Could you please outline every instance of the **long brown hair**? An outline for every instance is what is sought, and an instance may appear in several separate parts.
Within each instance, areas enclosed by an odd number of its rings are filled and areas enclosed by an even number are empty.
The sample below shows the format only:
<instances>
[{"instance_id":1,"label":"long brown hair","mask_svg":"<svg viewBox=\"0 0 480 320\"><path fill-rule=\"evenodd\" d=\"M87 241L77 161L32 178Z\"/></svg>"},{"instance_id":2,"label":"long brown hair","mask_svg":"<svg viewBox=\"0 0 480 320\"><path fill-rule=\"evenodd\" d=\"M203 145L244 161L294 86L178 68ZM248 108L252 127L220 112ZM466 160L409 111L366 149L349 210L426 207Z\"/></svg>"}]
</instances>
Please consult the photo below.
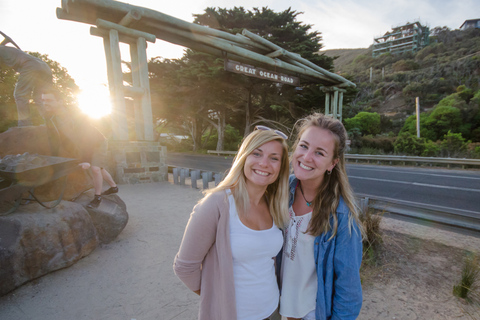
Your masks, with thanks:
<instances>
[{"instance_id":1,"label":"long brown hair","mask_svg":"<svg viewBox=\"0 0 480 320\"><path fill-rule=\"evenodd\" d=\"M334 145L333 160L338 159L339 161L332 170L331 174L325 173L322 183L317 190L316 195L313 201L313 207L312 218L309 225L308 232L314 236L318 236L328 231L332 228L332 238L336 235L338 224L338 220L336 210L339 204L341 195L350 211L349 222L350 230L352 229L352 225L355 221L363 235L362 225L359 219L359 210L351 187L346 173L345 160L347 133L342 123L338 120L320 113L314 113L296 122L297 137L292 149L295 151L297 147L301 137L307 128L314 126L331 132L334 139ZM333 220L333 225L330 225L330 216Z\"/></svg>"}]
</instances>

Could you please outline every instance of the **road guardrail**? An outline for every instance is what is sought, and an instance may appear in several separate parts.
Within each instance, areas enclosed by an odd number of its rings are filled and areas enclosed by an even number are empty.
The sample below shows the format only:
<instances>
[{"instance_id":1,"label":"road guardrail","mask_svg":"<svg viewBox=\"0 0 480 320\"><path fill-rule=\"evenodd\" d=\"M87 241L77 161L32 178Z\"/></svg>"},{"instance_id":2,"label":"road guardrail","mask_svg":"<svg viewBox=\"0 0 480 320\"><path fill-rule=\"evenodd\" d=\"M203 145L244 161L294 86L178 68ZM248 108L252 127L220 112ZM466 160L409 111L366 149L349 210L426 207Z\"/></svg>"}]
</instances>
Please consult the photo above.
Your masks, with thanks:
<instances>
[{"instance_id":1,"label":"road guardrail","mask_svg":"<svg viewBox=\"0 0 480 320\"><path fill-rule=\"evenodd\" d=\"M363 194L356 194L357 198L361 206L371 208L381 212L387 213L388 215L405 217L409 220L420 221L452 227L455 229L467 230L476 235L480 235L480 215L474 212L463 210L455 210L453 209L448 211L441 207L433 205L423 204L418 204L389 198L375 197Z\"/></svg>"},{"instance_id":2,"label":"road guardrail","mask_svg":"<svg viewBox=\"0 0 480 320\"><path fill-rule=\"evenodd\" d=\"M345 154L346 161L354 161L357 163L362 162L382 164L383 163L393 164L402 163L404 166L407 163L413 163L417 166L419 163L426 164L430 164L431 166L440 164L445 165L448 169L451 166L456 166L464 168L467 166L473 166L480 167L480 159L454 158L425 157L407 156L378 155L353 154ZM212 154L234 156L236 155L237 151L222 151L208 150L207 153Z\"/></svg>"}]
</instances>

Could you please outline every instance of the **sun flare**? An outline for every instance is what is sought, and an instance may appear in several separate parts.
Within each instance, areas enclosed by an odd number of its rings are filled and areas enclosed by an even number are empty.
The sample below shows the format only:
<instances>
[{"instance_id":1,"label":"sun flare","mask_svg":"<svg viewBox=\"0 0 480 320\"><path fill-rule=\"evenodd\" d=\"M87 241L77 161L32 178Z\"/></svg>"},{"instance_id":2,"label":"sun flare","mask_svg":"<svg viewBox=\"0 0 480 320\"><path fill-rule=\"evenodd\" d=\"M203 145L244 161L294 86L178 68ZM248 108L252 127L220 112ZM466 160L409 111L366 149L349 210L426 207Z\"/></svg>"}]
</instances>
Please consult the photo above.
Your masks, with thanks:
<instances>
[{"instance_id":1,"label":"sun flare","mask_svg":"<svg viewBox=\"0 0 480 320\"><path fill-rule=\"evenodd\" d=\"M81 91L78 97L79 106L82 111L89 116L93 118L97 119L110 114L112 110L108 89L104 86L99 85L94 87L89 87Z\"/></svg>"}]
</instances>

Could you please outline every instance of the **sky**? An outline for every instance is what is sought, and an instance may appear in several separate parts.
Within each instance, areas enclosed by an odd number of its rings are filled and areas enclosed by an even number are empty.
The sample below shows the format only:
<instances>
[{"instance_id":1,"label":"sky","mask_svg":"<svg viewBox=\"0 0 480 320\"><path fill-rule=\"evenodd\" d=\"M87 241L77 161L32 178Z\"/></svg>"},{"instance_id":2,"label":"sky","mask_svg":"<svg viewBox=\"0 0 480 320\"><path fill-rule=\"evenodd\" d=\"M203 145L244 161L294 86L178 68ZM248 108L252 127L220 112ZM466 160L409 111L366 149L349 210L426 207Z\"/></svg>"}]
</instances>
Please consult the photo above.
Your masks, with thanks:
<instances>
[{"instance_id":1,"label":"sky","mask_svg":"<svg viewBox=\"0 0 480 320\"><path fill-rule=\"evenodd\" d=\"M444 25L452 29L458 29L465 20L480 18L480 0L398 0L394 1L382 0L298 0L294 1L280 0L186 0L171 1L151 0L128 0L124 2L137 6L146 7L189 22L193 22L193 14L202 14L207 7L233 8L241 6L248 10L254 7L268 7L277 12L290 8L304 14L297 16L297 20L312 25L312 31L319 31L322 36L324 49L357 48L366 48L372 44L374 38L382 35L393 27L417 20L431 28ZM69 73L84 92L94 92L100 87L105 87L107 80L105 57L102 39L89 34L90 25L56 18L56 8L61 6L61 0L0 0L0 30L8 35L25 51L35 51L47 55L67 69ZM147 59L159 56L172 59L181 57L185 48L157 40L156 43L148 43ZM122 59L130 61L126 44L122 51Z\"/></svg>"}]
</instances>

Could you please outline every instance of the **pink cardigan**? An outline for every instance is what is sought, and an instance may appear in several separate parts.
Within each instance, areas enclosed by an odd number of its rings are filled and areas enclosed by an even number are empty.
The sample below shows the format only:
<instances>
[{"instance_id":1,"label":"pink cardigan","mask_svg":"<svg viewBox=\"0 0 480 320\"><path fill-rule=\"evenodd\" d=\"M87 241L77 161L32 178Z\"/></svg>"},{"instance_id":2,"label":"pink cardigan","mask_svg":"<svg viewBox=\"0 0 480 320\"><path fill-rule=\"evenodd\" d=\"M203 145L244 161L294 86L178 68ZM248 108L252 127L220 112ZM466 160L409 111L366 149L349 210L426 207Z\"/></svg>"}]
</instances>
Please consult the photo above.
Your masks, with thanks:
<instances>
[{"instance_id":1,"label":"pink cardigan","mask_svg":"<svg viewBox=\"0 0 480 320\"><path fill-rule=\"evenodd\" d=\"M236 308L233 269L233 259L231 250L229 228L229 204L226 192L222 191L207 196L195 206L188 222L182 242L174 261L174 269L175 273L185 285L193 291L201 290L200 301L199 320L223 320L227 319L236 320Z\"/></svg>"}]
</instances>

